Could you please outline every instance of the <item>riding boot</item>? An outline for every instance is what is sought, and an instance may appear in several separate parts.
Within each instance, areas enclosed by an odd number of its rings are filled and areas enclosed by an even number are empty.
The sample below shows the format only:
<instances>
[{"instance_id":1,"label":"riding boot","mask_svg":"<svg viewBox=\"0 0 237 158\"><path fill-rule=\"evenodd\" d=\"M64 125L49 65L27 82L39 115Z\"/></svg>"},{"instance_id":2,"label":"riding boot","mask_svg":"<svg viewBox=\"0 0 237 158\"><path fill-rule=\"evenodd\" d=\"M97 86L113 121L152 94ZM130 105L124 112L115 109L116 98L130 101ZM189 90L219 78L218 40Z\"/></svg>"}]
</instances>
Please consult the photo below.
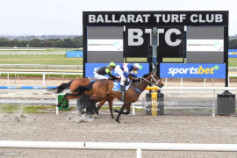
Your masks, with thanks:
<instances>
[{"instance_id":1,"label":"riding boot","mask_svg":"<svg viewBox=\"0 0 237 158\"><path fill-rule=\"evenodd\" d=\"M121 100L122 101L124 101L125 94L126 90L125 92L125 86L120 85L120 89L122 93Z\"/></svg>"}]
</instances>

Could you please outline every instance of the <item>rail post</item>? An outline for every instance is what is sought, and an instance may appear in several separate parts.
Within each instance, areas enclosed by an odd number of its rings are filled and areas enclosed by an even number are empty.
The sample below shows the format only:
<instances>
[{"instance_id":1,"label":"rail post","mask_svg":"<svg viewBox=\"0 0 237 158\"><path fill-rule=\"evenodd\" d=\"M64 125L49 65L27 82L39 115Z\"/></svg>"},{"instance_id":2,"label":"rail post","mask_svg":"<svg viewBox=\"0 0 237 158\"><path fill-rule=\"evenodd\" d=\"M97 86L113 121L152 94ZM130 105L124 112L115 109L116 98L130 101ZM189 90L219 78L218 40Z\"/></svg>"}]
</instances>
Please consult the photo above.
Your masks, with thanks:
<instances>
[{"instance_id":1,"label":"rail post","mask_svg":"<svg viewBox=\"0 0 237 158\"><path fill-rule=\"evenodd\" d=\"M42 74L43 82L43 86L45 86L45 73Z\"/></svg>"},{"instance_id":2,"label":"rail post","mask_svg":"<svg viewBox=\"0 0 237 158\"><path fill-rule=\"evenodd\" d=\"M146 90L151 90L152 92L147 93L146 96L146 103L147 101L146 108L146 114L149 115L155 116L159 115L163 115L164 113L164 96L163 94L159 92L159 88L157 87L147 87Z\"/></svg>"},{"instance_id":3,"label":"rail post","mask_svg":"<svg viewBox=\"0 0 237 158\"><path fill-rule=\"evenodd\" d=\"M142 156L142 151L139 147L139 149L137 149L137 158L141 158Z\"/></svg>"}]
</instances>

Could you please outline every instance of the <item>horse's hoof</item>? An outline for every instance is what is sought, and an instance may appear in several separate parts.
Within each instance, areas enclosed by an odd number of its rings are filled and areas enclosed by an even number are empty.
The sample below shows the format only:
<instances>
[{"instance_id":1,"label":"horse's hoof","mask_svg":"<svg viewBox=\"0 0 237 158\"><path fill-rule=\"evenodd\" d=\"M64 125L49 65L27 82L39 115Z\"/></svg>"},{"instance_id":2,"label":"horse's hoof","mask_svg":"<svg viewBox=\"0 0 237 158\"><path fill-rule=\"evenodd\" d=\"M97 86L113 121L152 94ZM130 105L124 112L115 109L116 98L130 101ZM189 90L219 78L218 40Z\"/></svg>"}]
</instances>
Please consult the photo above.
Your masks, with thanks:
<instances>
[{"instance_id":1,"label":"horse's hoof","mask_svg":"<svg viewBox=\"0 0 237 158\"><path fill-rule=\"evenodd\" d=\"M110 117L113 119L116 117L112 116Z\"/></svg>"},{"instance_id":2,"label":"horse's hoof","mask_svg":"<svg viewBox=\"0 0 237 158\"><path fill-rule=\"evenodd\" d=\"M116 122L120 123L121 122L117 119L116 118Z\"/></svg>"}]
</instances>

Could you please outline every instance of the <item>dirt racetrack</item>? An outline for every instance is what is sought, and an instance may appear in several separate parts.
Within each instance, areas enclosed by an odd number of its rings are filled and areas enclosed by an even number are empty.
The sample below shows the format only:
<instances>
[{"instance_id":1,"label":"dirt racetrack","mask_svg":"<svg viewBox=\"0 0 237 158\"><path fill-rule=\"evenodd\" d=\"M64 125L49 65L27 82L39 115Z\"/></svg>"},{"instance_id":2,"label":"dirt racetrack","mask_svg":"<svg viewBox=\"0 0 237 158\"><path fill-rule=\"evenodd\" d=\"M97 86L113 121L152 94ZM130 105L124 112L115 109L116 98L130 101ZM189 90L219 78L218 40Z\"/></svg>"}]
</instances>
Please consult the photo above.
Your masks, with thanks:
<instances>
[{"instance_id":1,"label":"dirt racetrack","mask_svg":"<svg viewBox=\"0 0 237 158\"><path fill-rule=\"evenodd\" d=\"M45 113L31 114L24 114L25 118L14 114L0 114L0 124L1 128L0 135L0 140L22 140L45 141L66 141L119 142L174 143L183 143L232 144L237 144L237 117L233 116L220 116L212 117L209 115L168 115L153 117L138 113L134 116L130 115L122 115L120 124L111 119L107 110L101 110L99 116L91 122L84 123L80 123L69 120L68 117L72 115L70 111L61 112L57 117L53 111ZM6 154L13 154L13 157L40 157L47 158L61 157L94 158L125 158L136 157L136 152L132 150L74 150L44 149L0 149L0 157L12 157ZM142 151L142 157L145 158L157 157L162 158L208 158L212 157L219 158L237 158L237 152L213 152L161 151Z\"/></svg>"}]
</instances>

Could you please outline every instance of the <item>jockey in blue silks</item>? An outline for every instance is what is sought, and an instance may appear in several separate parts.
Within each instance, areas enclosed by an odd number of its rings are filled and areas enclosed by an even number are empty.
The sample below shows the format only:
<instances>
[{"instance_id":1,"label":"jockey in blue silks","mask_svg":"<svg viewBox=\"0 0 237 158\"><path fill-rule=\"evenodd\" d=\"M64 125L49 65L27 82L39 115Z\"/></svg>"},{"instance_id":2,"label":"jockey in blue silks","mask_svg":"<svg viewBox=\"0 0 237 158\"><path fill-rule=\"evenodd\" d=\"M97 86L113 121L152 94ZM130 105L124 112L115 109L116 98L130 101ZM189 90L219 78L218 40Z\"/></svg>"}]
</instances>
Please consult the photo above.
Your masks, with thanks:
<instances>
[{"instance_id":1,"label":"jockey in blue silks","mask_svg":"<svg viewBox=\"0 0 237 158\"><path fill-rule=\"evenodd\" d=\"M125 83L129 77L133 78L137 78L137 71L142 69L143 68L142 65L138 64L139 63L136 63L132 64L125 64L117 65L114 70L116 74L117 73L120 77L120 89L122 93L122 94L121 100L123 101L124 100L125 88Z\"/></svg>"}]
</instances>

